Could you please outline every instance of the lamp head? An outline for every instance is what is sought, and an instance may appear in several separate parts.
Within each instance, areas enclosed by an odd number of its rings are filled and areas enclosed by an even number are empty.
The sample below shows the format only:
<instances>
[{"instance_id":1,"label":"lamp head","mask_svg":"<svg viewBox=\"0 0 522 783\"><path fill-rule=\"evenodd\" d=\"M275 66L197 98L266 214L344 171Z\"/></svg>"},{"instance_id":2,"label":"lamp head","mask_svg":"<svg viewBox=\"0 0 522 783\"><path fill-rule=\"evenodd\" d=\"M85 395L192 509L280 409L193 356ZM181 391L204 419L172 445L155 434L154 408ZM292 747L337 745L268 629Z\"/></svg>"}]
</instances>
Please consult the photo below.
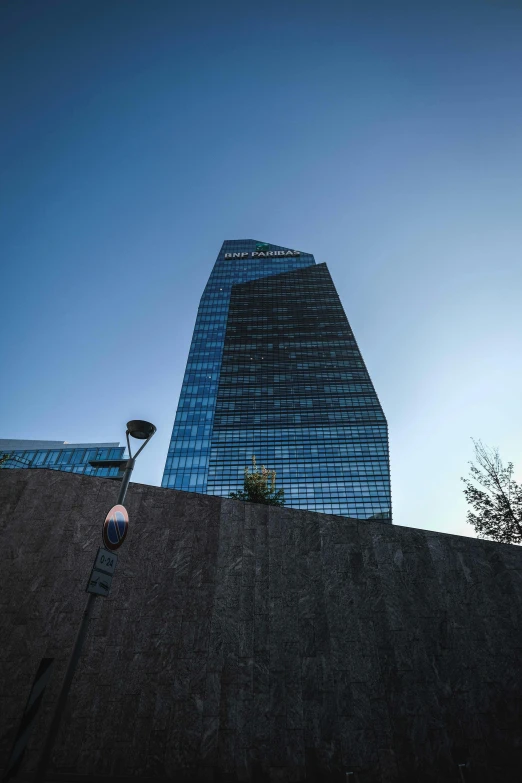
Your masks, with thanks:
<instances>
[{"instance_id":1,"label":"lamp head","mask_svg":"<svg viewBox=\"0 0 522 783\"><path fill-rule=\"evenodd\" d=\"M156 431L156 426L149 422L140 420L132 420L127 423L127 431L133 438L145 440L153 435Z\"/></svg>"}]
</instances>

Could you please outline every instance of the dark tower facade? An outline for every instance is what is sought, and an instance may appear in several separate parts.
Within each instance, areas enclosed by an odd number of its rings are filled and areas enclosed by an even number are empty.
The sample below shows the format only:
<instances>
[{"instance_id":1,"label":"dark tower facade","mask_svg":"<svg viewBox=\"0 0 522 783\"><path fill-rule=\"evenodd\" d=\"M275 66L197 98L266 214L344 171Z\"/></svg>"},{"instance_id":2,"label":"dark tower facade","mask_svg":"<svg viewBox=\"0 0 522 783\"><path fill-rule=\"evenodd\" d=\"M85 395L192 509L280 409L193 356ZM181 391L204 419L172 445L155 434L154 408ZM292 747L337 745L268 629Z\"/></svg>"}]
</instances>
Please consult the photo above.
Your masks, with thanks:
<instances>
[{"instance_id":1,"label":"dark tower facade","mask_svg":"<svg viewBox=\"0 0 522 783\"><path fill-rule=\"evenodd\" d=\"M312 255L250 240L225 241L201 300L164 475L163 486L226 496L242 486L244 468L255 454L257 461L277 471L277 486L284 489L287 506L366 519L375 518L391 522L391 503L387 422L326 265L316 265Z\"/></svg>"}]
</instances>

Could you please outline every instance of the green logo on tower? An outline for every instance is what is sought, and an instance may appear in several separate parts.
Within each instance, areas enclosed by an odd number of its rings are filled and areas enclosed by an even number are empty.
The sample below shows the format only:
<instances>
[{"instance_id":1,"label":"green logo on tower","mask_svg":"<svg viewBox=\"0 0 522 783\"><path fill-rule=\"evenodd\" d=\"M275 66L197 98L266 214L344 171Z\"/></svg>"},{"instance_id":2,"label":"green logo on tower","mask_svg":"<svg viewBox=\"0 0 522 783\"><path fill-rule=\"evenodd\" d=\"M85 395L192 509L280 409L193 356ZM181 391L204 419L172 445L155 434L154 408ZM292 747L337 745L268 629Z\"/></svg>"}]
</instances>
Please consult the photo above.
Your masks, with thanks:
<instances>
[{"instance_id":1,"label":"green logo on tower","mask_svg":"<svg viewBox=\"0 0 522 783\"><path fill-rule=\"evenodd\" d=\"M269 244L265 243L257 243L256 246L256 251L265 251L269 249Z\"/></svg>"}]
</instances>

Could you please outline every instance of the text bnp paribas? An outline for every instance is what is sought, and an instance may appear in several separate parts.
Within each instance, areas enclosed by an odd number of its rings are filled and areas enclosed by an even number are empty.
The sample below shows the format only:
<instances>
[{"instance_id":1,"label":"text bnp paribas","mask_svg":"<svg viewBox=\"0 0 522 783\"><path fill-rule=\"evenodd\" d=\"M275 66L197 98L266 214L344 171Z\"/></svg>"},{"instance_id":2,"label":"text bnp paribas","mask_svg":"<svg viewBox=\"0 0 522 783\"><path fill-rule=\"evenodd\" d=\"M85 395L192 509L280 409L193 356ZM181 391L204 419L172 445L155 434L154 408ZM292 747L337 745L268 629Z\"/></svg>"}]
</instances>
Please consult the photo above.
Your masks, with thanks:
<instances>
[{"instance_id":1,"label":"text bnp paribas","mask_svg":"<svg viewBox=\"0 0 522 783\"><path fill-rule=\"evenodd\" d=\"M254 251L250 253L248 252L225 253L225 260L252 258L281 257L295 257L300 255L300 251L290 250L279 250L275 251Z\"/></svg>"}]
</instances>

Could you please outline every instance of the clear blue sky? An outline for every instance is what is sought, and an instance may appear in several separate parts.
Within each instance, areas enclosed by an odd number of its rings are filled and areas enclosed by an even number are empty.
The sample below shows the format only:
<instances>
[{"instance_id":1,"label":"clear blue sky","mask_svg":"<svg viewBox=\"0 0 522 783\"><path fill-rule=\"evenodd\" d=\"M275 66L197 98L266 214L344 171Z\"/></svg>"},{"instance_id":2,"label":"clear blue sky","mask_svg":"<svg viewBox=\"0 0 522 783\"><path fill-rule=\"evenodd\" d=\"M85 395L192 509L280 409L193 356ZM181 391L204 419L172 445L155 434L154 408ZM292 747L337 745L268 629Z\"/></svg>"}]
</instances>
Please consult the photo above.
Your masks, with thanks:
<instances>
[{"instance_id":1,"label":"clear blue sky","mask_svg":"<svg viewBox=\"0 0 522 783\"><path fill-rule=\"evenodd\" d=\"M155 421L159 430L135 471L136 481L160 482L199 298L223 239L249 237L312 252L318 263L327 261L389 421L395 523L469 535L460 479L472 454L470 436L480 437L521 466L522 223L522 3L517 0L353 1L184 2L149 0L4 1L0 7L0 81L0 255L2 262L2 316L0 437L93 441L122 439L127 418L140 417Z\"/></svg>"}]
</instances>

